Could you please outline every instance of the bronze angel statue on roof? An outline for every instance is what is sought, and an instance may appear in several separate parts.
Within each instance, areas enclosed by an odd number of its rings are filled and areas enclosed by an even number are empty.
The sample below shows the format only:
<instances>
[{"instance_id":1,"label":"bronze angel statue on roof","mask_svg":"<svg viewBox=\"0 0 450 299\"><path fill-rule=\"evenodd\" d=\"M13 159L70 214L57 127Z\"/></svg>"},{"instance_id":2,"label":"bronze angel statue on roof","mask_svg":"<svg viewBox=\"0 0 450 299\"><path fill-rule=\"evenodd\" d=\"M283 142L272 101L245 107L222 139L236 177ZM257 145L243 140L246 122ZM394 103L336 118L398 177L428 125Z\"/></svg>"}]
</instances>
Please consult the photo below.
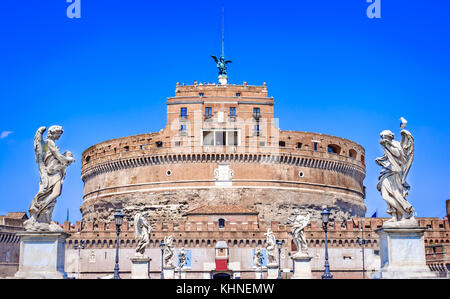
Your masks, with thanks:
<instances>
[{"instance_id":1,"label":"bronze angel statue on roof","mask_svg":"<svg viewBox=\"0 0 450 299\"><path fill-rule=\"evenodd\" d=\"M414 139L410 132L404 129L407 123L405 119L401 118L401 129L402 140L399 142L394 140L394 134L388 130L381 132L380 136L381 138L380 143L384 149L384 155L376 159L376 163L382 167L382 170L379 177L377 187L388 206L387 213L393 217L386 223L405 222L415 222L413 215L414 209L410 203L405 199L409 194L410 187L406 181L414 156Z\"/></svg>"},{"instance_id":2,"label":"bronze angel statue on roof","mask_svg":"<svg viewBox=\"0 0 450 299\"><path fill-rule=\"evenodd\" d=\"M55 143L64 132L61 126L51 126L48 131L46 142L43 137L46 127L42 127L37 130L34 139L34 148L37 162L40 174L40 179L39 190L32 202L29 209L30 218L24 224L26 230L33 231L61 231L62 229L54 223L51 223L52 214L56 203L56 199L61 195L63 182L65 178L66 167L75 161L71 152L68 151L63 154L60 153L58 148Z\"/></svg>"},{"instance_id":3,"label":"bronze angel statue on roof","mask_svg":"<svg viewBox=\"0 0 450 299\"><path fill-rule=\"evenodd\" d=\"M227 64L233 62L230 60L225 60L225 57L223 56L219 57L221 58L216 58L218 57L212 55L211 57L214 59L217 65L217 67L219 70L219 75L227 75Z\"/></svg>"}]
</instances>

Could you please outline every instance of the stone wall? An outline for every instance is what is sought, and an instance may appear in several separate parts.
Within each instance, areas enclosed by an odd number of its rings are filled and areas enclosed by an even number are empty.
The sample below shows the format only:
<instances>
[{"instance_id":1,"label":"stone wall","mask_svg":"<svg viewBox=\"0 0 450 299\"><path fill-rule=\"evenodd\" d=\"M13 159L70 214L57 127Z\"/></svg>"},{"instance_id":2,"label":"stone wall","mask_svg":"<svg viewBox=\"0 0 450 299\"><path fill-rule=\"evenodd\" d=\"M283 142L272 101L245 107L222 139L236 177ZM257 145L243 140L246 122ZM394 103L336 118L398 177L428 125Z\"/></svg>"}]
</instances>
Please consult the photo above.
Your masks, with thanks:
<instances>
[{"instance_id":1,"label":"stone wall","mask_svg":"<svg viewBox=\"0 0 450 299\"><path fill-rule=\"evenodd\" d=\"M165 223L158 222L154 224L154 229L151 234L151 241L145 252L152 258L151 273L153 278L159 278L160 272L161 251L159 245L164 236L173 235L175 248L184 248L192 251L192 267L188 270L188 278L203 278L211 272L207 268L208 263L214 263L214 248L218 241L225 240L230 250L230 261L238 271L241 278L253 278L255 269L251 263L254 247L265 245L265 233L268 227L265 223L249 222L226 223L224 229L220 229L217 222L212 223L205 222ZM376 218L357 218L343 222L337 220L329 227L328 240L331 270L335 278L362 278L362 252L356 237L362 235L361 229L363 229L363 237L368 240L365 250L366 277L379 269L379 241L378 236L374 231L382 226L383 221L388 219ZM114 268L115 248L116 236L114 223L90 222L82 223L78 222L74 227L65 222L64 229L72 235L66 242L66 270L73 276L78 275L78 266L82 277L95 278L111 274ZM313 257L312 266L314 277L319 278L323 272L324 254L324 233L319 222L313 221L306 230L306 236L310 253ZM419 218L419 225L430 228L425 234L425 245L435 244L449 244L450 240L449 236L450 228L448 219L428 218ZM120 238L120 267L125 278L130 275L131 264L129 259L135 254L136 243L132 223L125 222ZM269 224L277 238L283 242L282 257L282 268L288 268L292 270L292 261L289 255L296 250L290 234L292 226L288 225L282 225L275 222ZM85 249L75 250L74 245L79 243L82 239L86 240Z\"/></svg>"},{"instance_id":2,"label":"stone wall","mask_svg":"<svg viewBox=\"0 0 450 299\"><path fill-rule=\"evenodd\" d=\"M0 226L0 277L11 277L17 272L19 263L20 245L20 238L16 234L17 231L23 230L23 228L17 227L4 226Z\"/></svg>"}]
</instances>

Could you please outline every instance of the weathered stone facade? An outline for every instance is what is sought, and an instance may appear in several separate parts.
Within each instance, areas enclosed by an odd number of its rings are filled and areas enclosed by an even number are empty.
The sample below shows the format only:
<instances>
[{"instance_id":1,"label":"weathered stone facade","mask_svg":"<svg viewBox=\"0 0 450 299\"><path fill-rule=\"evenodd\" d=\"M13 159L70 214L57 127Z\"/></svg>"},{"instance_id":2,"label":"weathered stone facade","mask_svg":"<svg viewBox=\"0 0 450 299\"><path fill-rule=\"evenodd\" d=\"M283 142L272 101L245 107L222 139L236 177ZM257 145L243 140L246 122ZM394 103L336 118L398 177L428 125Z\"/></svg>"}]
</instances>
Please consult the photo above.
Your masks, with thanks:
<instances>
[{"instance_id":1,"label":"weathered stone facade","mask_svg":"<svg viewBox=\"0 0 450 299\"><path fill-rule=\"evenodd\" d=\"M83 221L101 220L110 221L115 209L122 208L127 217L132 217L138 210L151 210L150 221L184 221L187 211L208 203L217 204L233 204L258 211L261 221L268 223L275 221L283 222L286 215L290 215L296 207L306 208L313 212L313 218L318 219L321 208L325 204L339 219L346 219L350 216L364 216L365 211L363 182L365 175L364 150L360 145L343 138L315 133L279 130L273 111L274 101L267 94L267 86L202 84L195 83L191 86L177 85L175 96L167 99L167 126L159 132L127 137L106 141L91 147L83 153L82 176L84 183L84 201L81 208Z\"/></svg>"}]
</instances>

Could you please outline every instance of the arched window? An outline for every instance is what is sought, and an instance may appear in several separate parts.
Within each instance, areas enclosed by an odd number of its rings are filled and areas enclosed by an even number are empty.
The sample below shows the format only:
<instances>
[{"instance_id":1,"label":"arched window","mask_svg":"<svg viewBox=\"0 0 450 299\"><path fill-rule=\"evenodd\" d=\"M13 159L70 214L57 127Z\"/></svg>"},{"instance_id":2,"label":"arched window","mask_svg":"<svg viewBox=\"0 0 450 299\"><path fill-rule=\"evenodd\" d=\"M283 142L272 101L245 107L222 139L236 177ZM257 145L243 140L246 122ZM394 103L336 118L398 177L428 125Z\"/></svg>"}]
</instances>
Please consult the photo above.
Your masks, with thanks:
<instances>
[{"instance_id":1,"label":"arched window","mask_svg":"<svg viewBox=\"0 0 450 299\"><path fill-rule=\"evenodd\" d=\"M349 151L349 155L351 158L356 159L357 157L357 153L354 149L350 149Z\"/></svg>"},{"instance_id":2,"label":"arched window","mask_svg":"<svg viewBox=\"0 0 450 299\"><path fill-rule=\"evenodd\" d=\"M218 220L219 224L219 228L224 228L225 226L225 219L222 219L222 218Z\"/></svg>"}]
</instances>

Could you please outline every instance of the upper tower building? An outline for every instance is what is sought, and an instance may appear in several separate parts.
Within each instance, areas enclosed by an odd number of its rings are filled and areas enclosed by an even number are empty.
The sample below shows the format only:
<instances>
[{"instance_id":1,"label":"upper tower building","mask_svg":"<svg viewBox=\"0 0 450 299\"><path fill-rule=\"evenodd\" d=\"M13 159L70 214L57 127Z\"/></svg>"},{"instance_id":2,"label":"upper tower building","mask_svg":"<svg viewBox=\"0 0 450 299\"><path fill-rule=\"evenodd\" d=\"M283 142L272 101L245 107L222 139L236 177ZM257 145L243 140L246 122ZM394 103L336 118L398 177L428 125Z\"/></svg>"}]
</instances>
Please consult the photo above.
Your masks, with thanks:
<instances>
[{"instance_id":1,"label":"upper tower building","mask_svg":"<svg viewBox=\"0 0 450 299\"><path fill-rule=\"evenodd\" d=\"M273 221L286 222L288 217L297 208L308 208L318 219L323 205L327 206L337 218L346 218L351 215L363 216L365 212L363 180L365 176L364 149L356 143L346 139L323 134L293 131L280 131L274 113L274 99L269 97L266 83L261 86L222 84L202 84L196 82L192 85L176 84L175 96L167 98L167 123L165 128L159 132L127 137L106 141L88 148L83 154L82 169L82 178L84 182L84 201L81 209L84 220L112 220L115 208L122 208L127 217L131 217L138 211L150 211L150 221L183 221L188 211L204 206L234 205L259 212L260 221L269 222Z\"/></svg>"}]
</instances>

